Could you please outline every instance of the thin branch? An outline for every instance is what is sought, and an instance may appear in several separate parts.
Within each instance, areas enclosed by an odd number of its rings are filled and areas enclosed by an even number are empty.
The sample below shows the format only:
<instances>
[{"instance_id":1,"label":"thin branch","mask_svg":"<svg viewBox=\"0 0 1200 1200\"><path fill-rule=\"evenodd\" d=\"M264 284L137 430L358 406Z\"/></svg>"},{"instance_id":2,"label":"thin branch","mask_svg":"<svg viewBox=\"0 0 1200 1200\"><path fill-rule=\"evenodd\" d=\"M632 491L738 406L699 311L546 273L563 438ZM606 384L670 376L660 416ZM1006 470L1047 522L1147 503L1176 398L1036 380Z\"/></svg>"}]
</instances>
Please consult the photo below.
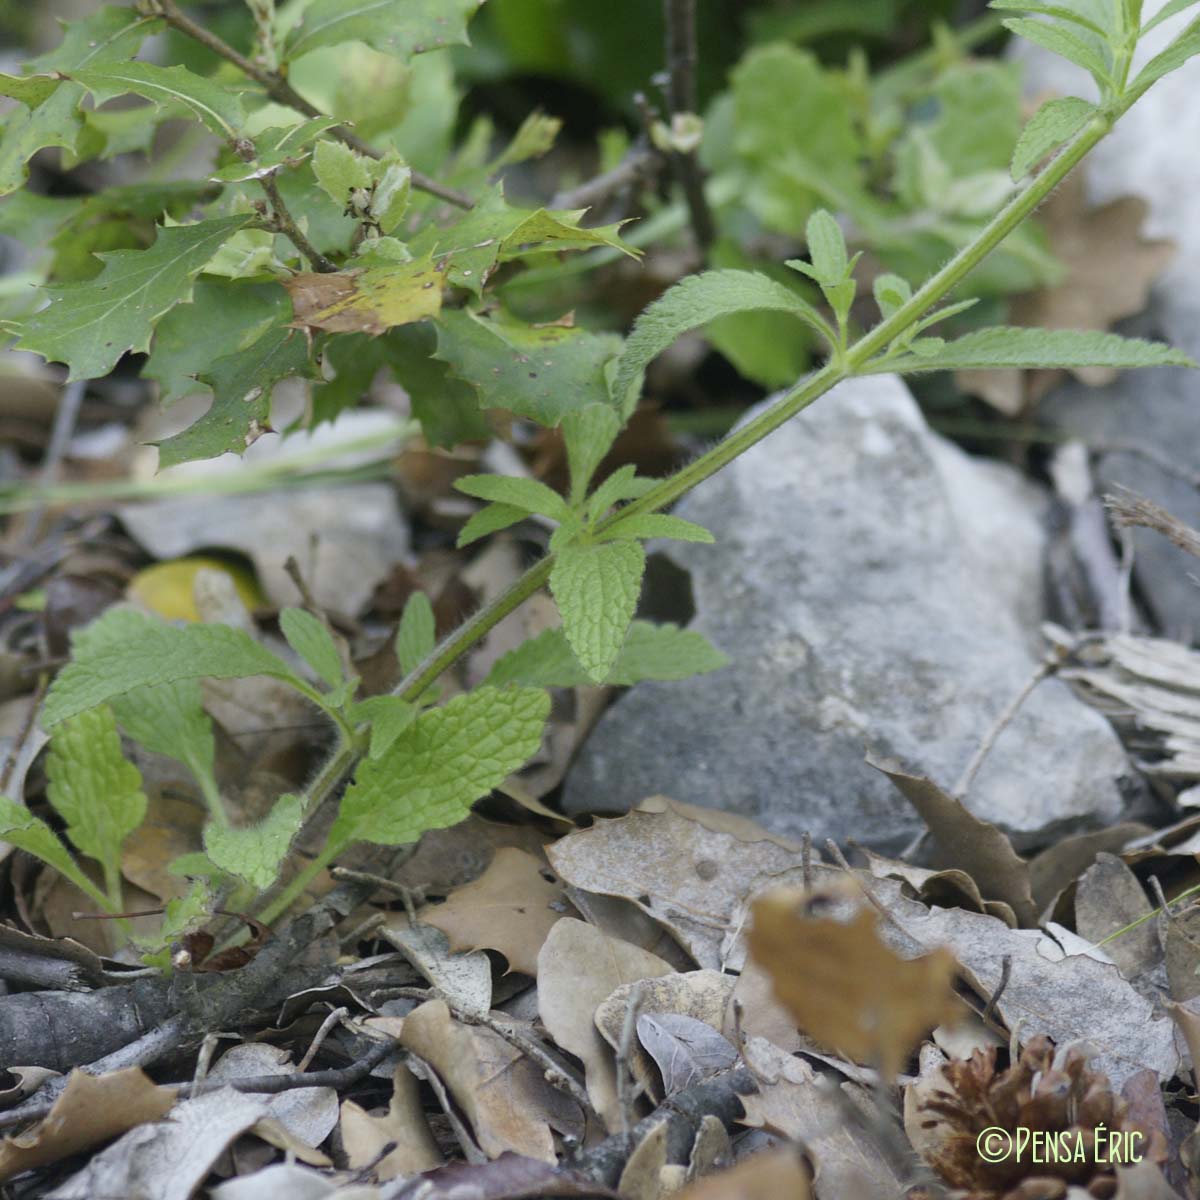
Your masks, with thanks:
<instances>
[{"instance_id":1,"label":"thin branch","mask_svg":"<svg viewBox=\"0 0 1200 1200\"><path fill-rule=\"evenodd\" d=\"M555 194L548 206L553 209L578 209L599 207L626 188L646 182L651 182L657 174L663 162L663 155L654 147L638 146L631 150L616 167L573 189Z\"/></svg>"},{"instance_id":2,"label":"thin branch","mask_svg":"<svg viewBox=\"0 0 1200 1200\"><path fill-rule=\"evenodd\" d=\"M1142 496L1127 489L1121 489L1124 495L1106 494L1103 500L1117 528L1140 526L1153 530L1170 540L1173 544L1196 557L1200 557L1200 533L1157 504Z\"/></svg>"},{"instance_id":3,"label":"thin branch","mask_svg":"<svg viewBox=\"0 0 1200 1200\"><path fill-rule=\"evenodd\" d=\"M314 271L322 273L329 273L338 271L337 266L314 247L291 215L280 193L272 175L268 173L259 177L259 182L271 205L272 211L272 221L277 231L289 239L292 243L310 263Z\"/></svg>"},{"instance_id":4,"label":"thin branch","mask_svg":"<svg viewBox=\"0 0 1200 1200\"><path fill-rule=\"evenodd\" d=\"M666 56L669 75L668 96L671 117L695 114L697 106L696 72L697 54L696 21L696 0L663 0L666 31ZM701 169L695 150L685 154L677 153L672 158L687 202L696 241L702 252L706 252L715 240L715 224L705 195Z\"/></svg>"},{"instance_id":5,"label":"thin branch","mask_svg":"<svg viewBox=\"0 0 1200 1200\"><path fill-rule=\"evenodd\" d=\"M180 10L175 0L143 0L143 8L153 15L161 16L169 25L233 64L264 88L271 99L295 110L310 118L322 117L327 115L303 98L283 76L252 61L211 31L200 25ZM474 201L469 195L444 185L414 170L411 177L412 186L458 207L468 209L474 207ZM330 129L330 134L365 156L375 159L382 158L382 153L364 141L345 125L339 125Z\"/></svg>"}]
</instances>

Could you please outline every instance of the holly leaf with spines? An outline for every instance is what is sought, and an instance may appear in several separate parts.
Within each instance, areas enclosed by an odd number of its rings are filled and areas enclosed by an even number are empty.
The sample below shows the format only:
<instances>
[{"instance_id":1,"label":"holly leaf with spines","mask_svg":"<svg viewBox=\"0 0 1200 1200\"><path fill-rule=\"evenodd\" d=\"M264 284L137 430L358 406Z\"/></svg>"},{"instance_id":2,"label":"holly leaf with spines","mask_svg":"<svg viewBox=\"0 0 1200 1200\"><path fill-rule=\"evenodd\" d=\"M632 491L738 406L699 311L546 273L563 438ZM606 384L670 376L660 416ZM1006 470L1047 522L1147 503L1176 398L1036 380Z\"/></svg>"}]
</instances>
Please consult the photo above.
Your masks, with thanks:
<instances>
[{"instance_id":1,"label":"holly leaf with spines","mask_svg":"<svg viewBox=\"0 0 1200 1200\"><path fill-rule=\"evenodd\" d=\"M556 520L565 520L571 511L562 496L547 485L534 479L497 475L473 475L460 477L454 484L455 489L475 498L522 509L529 513L541 514Z\"/></svg>"},{"instance_id":2,"label":"holly leaf with spines","mask_svg":"<svg viewBox=\"0 0 1200 1200\"><path fill-rule=\"evenodd\" d=\"M581 665L593 682L600 682L606 677L619 653L636 610L645 564L645 549L636 541L623 540L590 545L570 544L557 551L548 584L563 621L566 637Z\"/></svg>"},{"instance_id":3,"label":"holly leaf with spines","mask_svg":"<svg viewBox=\"0 0 1200 1200\"><path fill-rule=\"evenodd\" d=\"M415 669L434 649L436 642L436 624L434 612L428 596L424 592L418 591L411 595L405 605L397 631L395 650L402 672L406 675Z\"/></svg>"},{"instance_id":4,"label":"holly leaf with spines","mask_svg":"<svg viewBox=\"0 0 1200 1200\"><path fill-rule=\"evenodd\" d=\"M147 352L155 324L175 305L190 299L194 279L224 242L253 219L251 214L211 218L193 225L160 228L153 246L141 251L123 250L99 255L105 267L94 280L48 289L50 305L21 324L18 348L32 350L49 360L68 363L70 380L98 378L106 376L126 352Z\"/></svg>"},{"instance_id":5,"label":"holly leaf with spines","mask_svg":"<svg viewBox=\"0 0 1200 1200\"><path fill-rule=\"evenodd\" d=\"M329 832L329 850L336 855L354 842L367 841L388 846L412 843L427 830L446 827L465 819L473 805L517 770L538 750L550 705L548 693L537 689L484 687L452 699L446 705L426 711L402 732L383 755L363 762L342 799L337 816Z\"/></svg>"},{"instance_id":6,"label":"holly leaf with spines","mask_svg":"<svg viewBox=\"0 0 1200 1200\"><path fill-rule=\"evenodd\" d=\"M180 65L163 67L148 63L135 61L77 68L63 73L86 88L99 105L118 96L133 93L169 111L182 109L219 136L230 139L236 136L245 119L240 97L237 93Z\"/></svg>"},{"instance_id":7,"label":"holly leaf with spines","mask_svg":"<svg viewBox=\"0 0 1200 1200\"><path fill-rule=\"evenodd\" d=\"M1013 180L1021 179L1048 154L1080 131L1096 111L1095 106L1079 98L1065 97L1047 101L1026 124L1014 150L1010 169Z\"/></svg>"},{"instance_id":8,"label":"holly leaf with spines","mask_svg":"<svg viewBox=\"0 0 1200 1200\"><path fill-rule=\"evenodd\" d=\"M102 903L106 903L106 899L79 867L67 848L47 824L23 806L0 794L0 839L46 863L81 890Z\"/></svg>"},{"instance_id":9,"label":"holly leaf with spines","mask_svg":"<svg viewBox=\"0 0 1200 1200\"><path fill-rule=\"evenodd\" d=\"M279 679L307 695L312 691L281 659L240 630L217 624L194 624L177 628L130 609L111 609L72 637L72 659L57 675L46 697L41 718L47 729L135 689L187 679L247 677L261 675Z\"/></svg>"},{"instance_id":10,"label":"holly leaf with spines","mask_svg":"<svg viewBox=\"0 0 1200 1200\"><path fill-rule=\"evenodd\" d=\"M303 332L281 323L269 328L254 342L241 350L217 360L198 378L212 390L213 400L207 412L183 431L158 443L160 470L184 462L212 458L230 452L241 454L269 429L270 401L275 385L287 378L312 375L311 344Z\"/></svg>"},{"instance_id":11,"label":"holly leaf with spines","mask_svg":"<svg viewBox=\"0 0 1200 1200\"><path fill-rule=\"evenodd\" d=\"M436 357L448 365L452 376L475 387L482 408L502 408L548 427L557 426L568 411L596 403L610 403L605 370L621 350L620 338L613 334L596 334L564 324L532 326L504 313L489 318L463 310L445 310L435 322L438 337Z\"/></svg>"},{"instance_id":12,"label":"holly leaf with spines","mask_svg":"<svg viewBox=\"0 0 1200 1200\"><path fill-rule=\"evenodd\" d=\"M299 19L287 36L283 49L289 62L318 48L353 41L362 42L376 50L402 58L452 45L468 45L467 25L483 0L315 0L304 8Z\"/></svg>"},{"instance_id":13,"label":"holly leaf with spines","mask_svg":"<svg viewBox=\"0 0 1200 1200\"><path fill-rule=\"evenodd\" d=\"M198 679L190 678L139 688L110 698L109 702L118 723L125 733L147 750L167 756L186 766L197 780L214 789L215 741L212 722L203 707L203 698Z\"/></svg>"},{"instance_id":14,"label":"holly leaf with spines","mask_svg":"<svg viewBox=\"0 0 1200 1200\"><path fill-rule=\"evenodd\" d=\"M276 800L268 816L253 826L237 827L210 822L204 829L203 838L206 855L221 870L248 882L260 891L265 891L278 879L281 866L304 819L304 800L298 795L286 794Z\"/></svg>"},{"instance_id":15,"label":"holly leaf with spines","mask_svg":"<svg viewBox=\"0 0 1200 1200\"><path fill-rule=\"evenodd\" d=\"M771 310L790 313L813 328L833 345L837 338L817 310L788 288L761 274L737 270L717 270L687 277L646 308L638 318L618 362L612 395L621 413L628 417L636 407L645 369L654 358L684 334L717 318L751 310Z\"/></svg>"},{"instance_id":16,"label":"holly leaf with spines","mask_svg":"<svg viewBox=\"0 0 1200 1200\"><path fill-rule=\"evenodd\" d=\"M99 705L60 723L52 732L46 766L48 800L65 821L67 835L79 851L103 864L107 876L114 877L119 873L121 843L141 825L148 807L139 770L123 756L115 717L108 705Z\"/></svg>"},{"instance_id":17,"label":"holly leaf with spines","mask_svg":"<svg viewBox=\"0 0 1200 1200\"><path fill-rule=\"evenodd\" d=\"M345 671L340 653L327 626L311 613L299 608L285 608L279 613L280 628L293 651L312 668L319 678L331 688L338 688L345 680Z\"/></svg>"},{"instance_id":18,"label":"holly leaf with spines","mask_svg":"<svg viewBox=\"0 0 1200 1200\"><path fill-rule=\"evenodd\" d=\"M1118 369L1163 366L1196 367L1187 355L1167 345L1098 331L1049 330L1013 327L995 327L977 331L946 343L933 354L886 357L879 362L877 370L904 373L940 370L966 370L1004 368L1042 369L1098 366Z\"/></svg>"},{"instance_id":19,"label":"holly leaf with spines","mask_svg":"<svg viewBox=\"0 0 1200 1200\"><path fill-rule=\"evenodd\" d=\"M630 538L643 539L660 538L712 545L714 538L710 531L695 523L669 514L648 513L634 515L619 521L612 529L605 532L604 538Z\"/></svg>"},{"instance_id":20,"label":"holly leaf with spines","mask_svg":"<svg viewBox=\"0 0 1200 1200\"><path fill-rule=\"evenodd\" d=\"M630 686L643 681L678 681L714 671L728 664L728 659L700 633L682 629L672 624L657 625L643 621L633 621L615 661L602 682L608 686ZM485 687L518 684L542 687L592 686L596 681L582 667L572 650L563 629L547 630L510 651L496 661L484 682Z\"/></svg>"},{"instance_id":21,"label":"holly leaf with spines","mask_svg":"<svg viewBox=\"0 0 1200 1200\"><path fill-rule=\"evenodd\" d=\"M530 514L526 508L497 502L488 504L471 516L459 533L456 542L456 547L460 549L490 534L510 527L528 518Z\"/></svg>"}]
</instances>

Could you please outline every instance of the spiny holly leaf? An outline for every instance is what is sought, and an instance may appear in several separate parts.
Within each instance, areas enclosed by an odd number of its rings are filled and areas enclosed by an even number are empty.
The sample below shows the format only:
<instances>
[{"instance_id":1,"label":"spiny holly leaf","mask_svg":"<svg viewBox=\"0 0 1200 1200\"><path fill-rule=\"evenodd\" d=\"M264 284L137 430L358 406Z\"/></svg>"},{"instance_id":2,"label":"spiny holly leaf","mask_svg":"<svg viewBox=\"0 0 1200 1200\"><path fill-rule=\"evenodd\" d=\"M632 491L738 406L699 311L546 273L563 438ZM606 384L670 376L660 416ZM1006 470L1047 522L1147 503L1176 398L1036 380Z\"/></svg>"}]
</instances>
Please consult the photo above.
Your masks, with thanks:
<instances>
[{"instance_id":1,"label":"spiny holly leaf","mask_svg":"<svg viewBox=\"0 0 1200 1200\"><path fill-rule=\"evenodd\" d=\"M51 299L49 306L23 323L19 348L31 350L50 360L69 364L69 379L100 378L107 374L127 351L148 351L154 324L175 305L190 298L194 278L225 241L253 218L248 214L212 218L194 225L160 228L154 245L143 251L123 250L100 255L105 265L99 276L86 282L48 289Z\"/></svg>"},{"instance_id":2,"label":"spiny holly leaf","mask_svg":"<svg viewBox=\"0 0 1200 1200\"><path fill-rule=\"evenodd\" d=\"M36 108L19 110L7 116L0 142L0 196L12 193L23 185L27 177L27 161L42 148L60 147L73 152L83 123L77 109L84 90L73 84L58 88Z\"/></svg>"},{"instance_id":3,"label":"spiny holly leaf","mask_svg":"<svg viewBox=\"0 0 1200 1200\"><path fill-rule=\"evenodd\" d=\"M476 387L483 408L503 408L549 427L556 426L569 411L595 403L610 404L604 369L620 351L620 339L614 335L592 333L565 325L531 326L504 314L491 319L462 310L447 310L436 322L438 337L437 358L449 365L453 376Z\"/></svg>"},{"instance_id":4,"label":"spiny holly leaf","mask_svg":"<svg viewBox=\"0 0 1200 1200\"><path fill-rule=\"evenodd\" d=\"M940 370L964 370L998 368L1074 368L1096 366L1120 369L1159 366L1196 366L1187 355L1166 345L1097 331L1049 330L1009 327L996 327L978 331L949 342L930 355L909 355L887 360L882 370L906 373Z\"/></svg>"},{"instance_id":5,"label":"spiny holly leaf","mask_svg":"<svg viewBox=\"0 0 1200 1200\"><path fill-rule=\"evenodd\" d=\"M669 514L650 513L634 515L623 520L606 533L605 537L646 539L661 538L706 544L714 543L712 532L695 523Z\"/></svg>"},{"instance_id":6,"label":"spiny holly leaf","mask_svg":"<svg viewBox=\"0 0 1200 1200\"><path fill-rule=\"evenodd\" d=\"M566 546L558 553L550 576L550 588L562 618L566 637L583 668L593 682L602 682L613 666L624 642L637 605L645 563L645 551L639 542L617 541L602 544Z\"/></svg>"},{"instance_id":7,"label":"spiny holly leaf","mask_svg":"<svg viewBox=\"0 0 1200 1200\"><path fill-rule=\"evenodd\" d=\"M412 262L382 263L372 260L371 264L331 273L299 273L284 281L292 298L296 322L310 328L342 333L355 332L379 334L393 327L419 321L437 314L441 308L443 277L431 260L427 257Z\"/></svg>"},{"instance_id":8,"label":"spiny holly leaf","mask_svg":"<svg viewBox=\"0 0 1200 1200\"><path fill-rule=\"evenodd\" d=\"M687 277L652 304L639 316L619 361L613 391L619 409L627 416L636 406L646 366L683 334L720 317L751 310L774 310L793 314L830 340L832 336L825 321L816 310L791 290L763 275L739 270L717 270Z\"/></svg>"},{"instance_id":9,"label":"spiny holly leaf","mask_svg":"<svg viewBox=\"0 0 1200 1200\"><path fill-rule=\"evenodd\" d=\"M403 611L396 638L396 653L402 672L407 674L415 669L434 649L436 638L436 624L432 606L427 595L418 591L410 596Z\"/></svg>"},{"instance_id":10,"label":"spiny holly leaf","mask_svg":"<svg viewBox=\"0 0 1200 1200\"><path fill-rule=\"evenodd\" d=\"M280 324L267 329L253 344L240 351L217 360L200 378L213 391L213 401L206 414L182 432L158 443L160 469L183 462L211 458L227 452L242 453L269 429L270 401L274 386L285 378L311 373L310 355L311 343L302 331Z\"/></svg>"},{"instance_id":11,"label":"spiny holly leaf","mask_svg":"<svg viewBox=\"0 0 1200 1200\"><path fill-rule=\"evenodd\" d=\"M497 475L475 475L460 477L454 484L456 489L472 497L523 509L527 512L545 515L557 520L564 520L569 514L569 508L563 498L549 486L539 481L525 478Z\"/></svg>"},{"instance_id":12,"label":"spiny holly leaf","mask_svg":"<svg viewBox=\"0 0 1200 1200\"><path fill-rule=\"evenodd\" d=\"M285 48L288 59L292 60L317 48L352 41L362 42L379 51L402 58L451 45L468 43L466 27L483 0L315 0L304 9L301 17L287 38Z\"/></svg>"},{"instance_id":13,"label":"spiny holly leaf","mask_svg":"<svg viewBox=\"0 0 1200 1200\"><path fill-rule=\"evenodd\" d=\"M165 405L188 395L211 390L198 377L226 358L254 344L274 326L282 326L292 318L287 293L278 285L226 280L204 274L195 281L191 302L173 307L155 328L153 347L141 373L159 384L160 399ZM203 336L198 336L199 320L203 319Z\"/></svg>"},{"instance_id":14,"label":"spiny holly leaf","mask_svg":"<svg viewBox=\"0 0 1200 1200\"><path fill-rule=\"evenodd\" d=\"M86 88L99 104L131 92L169 110L184 109L214 133L225 138L233 138L245 120L239 94L182 66L161 67L148 63L134 62L76 69L65 74Z\"/></svg>"},{"instance_id":15,"label":"spiny holly leaf","mask_svg":"<svg viewBox=\"0 0 1200 1200\"><path fill-rule=\"evenodd\" d=\"M729 660L700 633L681 629L673 624L656 625L642 621L633 621L616 659L602 683L611 686L630 686L646 680L677 681L714 671L726 665ZM582 667L570 647L562 629L551 629L533 638L499 658L484 682L491 687L515 683L543 687L570 687L592 685L595 681Z\"/></svg>"},{"instance_id":16,"label":"spiny holly leaf","mask_svg":"<svg viewBox=\"0 0 1200 1200\"><path fill-rule=\"evenodd\" d=\"M340 851L357 840L398 846L414 841L425 831L454 824L466 818L472 805L519 768L538 750L551 701L544 691L526 688L499 689L487 687L454 698L445 706L426 711L401 734L384 754L361 764L351 786L347 789L329 834L330 844Z\"/></svg>"},{"instance_id":17,"label":"spiny holly leaf","mask_svg":"<svg viewBox=\"0 0 1200 1200\"><path fill-rule=\"evenodd\" d=\"M48 799L67 824L67 834L78 850L102 863L113 876L119 869L121 844L143 821L147 805L139 770L124 758L113 712L107 705L100 705L61 723L53 732L47 761Z\"/></svg>"},{"instance_id":18,"label":"spiny holly leaf","mask_svg":"<svg viewBox=\"0 0 1200 1200\"><path fill-rule=\"evenodd\" d=\"M323 681L333 689L342 684L345 674L341 656L327 626L310 613L299 608L285 608L279 615L280 628L293 651L310 666Z\"/></svg>"},{"instance_id":19,"label":"spiny holly leaf","mask_svg":"<svg viewBox=\"0 0 1200 1200\"><path fill-rule=\"evenodd\" d=\"M109 703L119 724L127 735L151 752L165 755L185 765L199 781L208 782L214 777L215 743L212 721L204 710L201 689L197 679L191 678L136 689L111 698Z\"/></svg>"},{"instance_id":20,"label":"spiny holly leaf","mask_svg":"<svg viewBox=\"0 0 1200 1200\"><path fill-rule=\"evenodd\" d=\"M277 800L268 816L257 825L238 828L211 823L206 826L203 834L205 850L210 860L222 870L246 881L261 891L270 887L278 878L281 865L304 819L304 803L301 797L287 793Z\"/></svg>"},{"instance_id":21,"label":"spiny holly leaf","mask_svg":"<svg viewBox=\"0 0 1200 1200\"><path fill-rule=\"evenodd\" d=\"M1012 157L1011 173L1013 180L1019 180L1055 148L1075 135L1096 111L1095 106L1081 99L1068 97L1047 101L1030 120L1023 129Z\"/></svg>"},{"instance_id":22,"label":"spiny holly leaf","mask_svg":"<svg viewBox=\"0 0 1200 1200\"><path fill-rule=\"evenodd\" d=\"M265 675L305 688L287 665L241 630L218 624L195 624L180 628L166 624L132 610L111 609L72 638L72 661L58 674L47 695L42 720L48 728L137 688L192 678L231 678Z\"/></svg>"},{"instance_id":23,"label":"spiny holly leaf","mask_svg":"<svg viewBox=\"0 0 1200 1200\"><path fill-rule=\"evenodd\" d=\"M322 116L309 119L294 125L269 127L253 138L254 156L252 161L239 160L214 172L211 178L221 182L238 182L258 178L275 171L284 164L295 164L312 155L311 145L321 134L341 123L335 118Z\"/></svg>"},{"instance_id":24,"label":"spiny holly leaf","mask_svg":"<svg viewBox=\"0 0 1200 1200\"><path fill-rule=\"evenodd\" d=\"M50 866L85 892L97 898L97 890L79 868L68 850L47 824L32 814L22 805L16 803L6 796L0 794L0 838L21 850L32 855Z\"/></svg>"}]
</instances>

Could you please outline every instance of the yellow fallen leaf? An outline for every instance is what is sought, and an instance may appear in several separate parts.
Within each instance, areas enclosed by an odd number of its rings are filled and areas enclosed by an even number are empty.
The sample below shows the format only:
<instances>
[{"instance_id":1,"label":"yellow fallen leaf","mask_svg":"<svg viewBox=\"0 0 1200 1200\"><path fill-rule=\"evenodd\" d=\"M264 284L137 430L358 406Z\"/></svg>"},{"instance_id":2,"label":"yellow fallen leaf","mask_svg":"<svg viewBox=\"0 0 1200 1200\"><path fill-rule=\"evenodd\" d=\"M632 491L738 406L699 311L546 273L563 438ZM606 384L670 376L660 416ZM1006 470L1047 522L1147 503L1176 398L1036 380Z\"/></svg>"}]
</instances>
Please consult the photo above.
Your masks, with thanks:
<instances>
[{"instance_id":1,"label":"yellow fallen leaf","mask_svg":"<svg viewBox=\"0 0 1200 1200\"><path fill-rule=\"evenodd\" d=\"M127 586L127 595L164 619L197 621L201 619L194 599L194 587L197 574L202 570L213 570L226 575L232 582L239 596L248 609L265 606L268 602L251 569L216 558L195 556L158 563L137 573Z\"/></svg>"}]
</instances>

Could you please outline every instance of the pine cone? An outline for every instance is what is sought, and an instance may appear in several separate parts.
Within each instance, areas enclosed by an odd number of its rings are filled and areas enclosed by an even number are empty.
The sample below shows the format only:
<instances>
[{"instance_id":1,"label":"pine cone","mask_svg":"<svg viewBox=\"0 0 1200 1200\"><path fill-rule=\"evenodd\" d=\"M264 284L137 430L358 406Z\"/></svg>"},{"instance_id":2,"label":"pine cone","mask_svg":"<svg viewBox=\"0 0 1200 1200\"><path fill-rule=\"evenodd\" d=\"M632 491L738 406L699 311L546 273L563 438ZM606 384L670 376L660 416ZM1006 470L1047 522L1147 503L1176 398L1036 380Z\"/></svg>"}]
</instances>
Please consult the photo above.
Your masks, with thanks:
<instances>
[{"instance_id":1,"label":"pine cone","mask_svg":"<svg viewBox=\"0 0 1200 1200\"><path fill-rule=\"evenodd\" d=\"M1110 1200L1117 1191L1115 1163L1145 1159L1161 1164L1167 1155L1163 1134L1140 1127L1129 1119L1127 1102L1111 1091L1106 1075L1088 1069L1085 1055L1078 1049L1069 1050L1058 1067L1054 1066L1055 1048L1049 1037L1031 1039L1015 1065L997 1074L995 1046L944 1064L933 1082L910 1087L907 1121L913 1141L928 1164L955 1191L956 1200L1060 1200L1072 1184L1099 1200Z\"/></svg>"}]
</instances>

